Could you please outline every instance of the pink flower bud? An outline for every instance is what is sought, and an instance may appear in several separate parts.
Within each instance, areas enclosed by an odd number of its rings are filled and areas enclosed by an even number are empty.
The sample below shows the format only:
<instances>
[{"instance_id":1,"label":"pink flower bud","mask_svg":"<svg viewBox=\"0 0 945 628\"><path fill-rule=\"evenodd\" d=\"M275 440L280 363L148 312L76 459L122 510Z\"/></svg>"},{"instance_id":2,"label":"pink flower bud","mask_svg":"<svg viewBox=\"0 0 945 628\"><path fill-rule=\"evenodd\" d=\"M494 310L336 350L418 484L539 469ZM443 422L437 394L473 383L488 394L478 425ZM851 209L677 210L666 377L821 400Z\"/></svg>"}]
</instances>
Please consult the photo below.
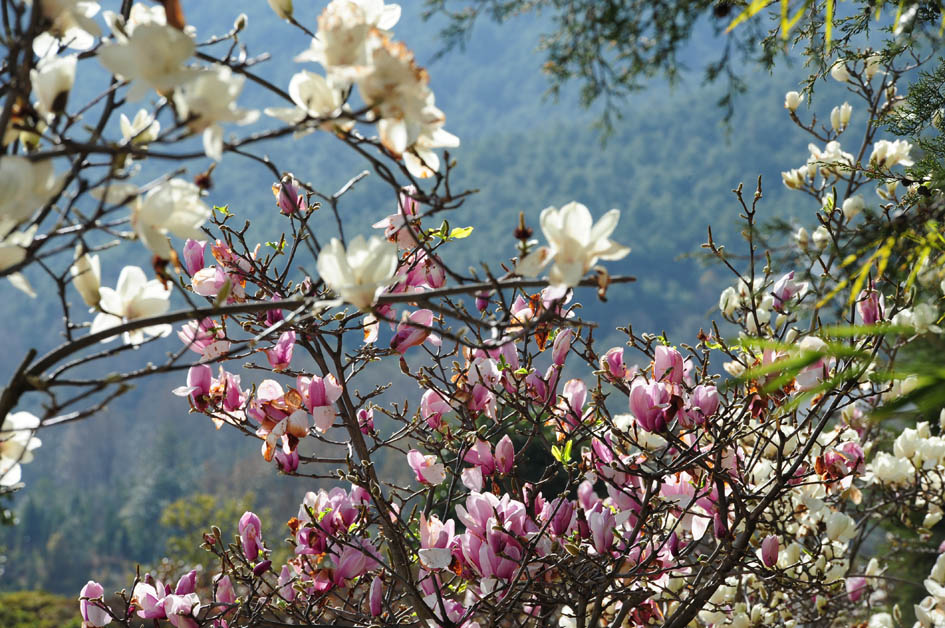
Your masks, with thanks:
<instances>
[{"instance_id":1,"label":"pink flower bud","mask_svg":"<svg viewBox=\"0 0 945 628\"><path fill-rule=\"evenodd\" d=\"M102 598L104 593L103 585L91 580L80 590L80 612L84 625L97 628L108 625L112 620L110 614L100 605L90 600L95 599Z\"/></svg>"},{"instance_id":2,"label":"pink flower bud","mask_svg":"<svg viewBox=\"0 0 945 628\"><path fill-rule=\"evenodd\" d=\"M884 319L884 296L875 290L870 289L861 291L856 304L857 312L864 325L873 325Z\"/></svg>"},{"instance_id":3,"label":"pink flower bud","mask_svg":"<svg viewBox=\"0 0 945 628\"><path fill-rule=\"evenodd\" d=\"M235 602L237 597L231 581L227 575L220 574L215 578L216 586L216 601L227 604L231 604Z\"/></svg>"},{"instance_id":4,"label":"pink flower bud","mask_svg":"<svg viewBox=\"0 0 945 628\"><path fill-rule=\"evenodd\" d=\"M276 450L274 455L277 466L282 473L292 473L297 470L300 461L298 452L294 450L290 453L287 454L281 449Z\"/></svg>"},{"instance_id":5,"label":"pink flower bud","mask_svg":"<svg viewBox=\"0 0 945 628\"><path fill-rule=\"evenodd\" d=\"M624 362L623 347L615 347L608 350L601 359L601 369L606 372L609 378L618 381L625 379L627 374L627 368Z\"/></svg>"},{"instance_id":6,"label":"pink flower bud","mask_svg":"<svg viewBox=\"0 0 945 628\"><path fill-rule=\"evenodd\" d=\"M196 570L192 570L187 574L181 577L178 581L174 595L185 595L196 592Z\"/></svg>"},{"instance_id":7,"label":"pink flower bud","mask_svg":"<svg viewBox=\"0 0 945 628\"><path fill-rule=\"evenodd\" d=\"M653 367L653 375L655 380L662 382L666 382L676 384L681 384L683 380L684 370L684 362L681 354L675 349L661 345L655 348Z\"/></svg>"},{"instance_id":8,"label":"pink flower bud","mask_svg":"<svg viewBox=\"0 0 945 628\"><path fill-rule=\"evenodd\" d=\"M247 510L242 516L239 522L238 529L244 554L249 561L255 561L259 555L261 547L261 522L257 515Z\"/></svg>"},{"instance_id":9,"label":"pink flower bud","mask_svg":"<svg viewBox=\"0 0 945 628\"><path fill-rule=\"evenodd\" d=\"M194 275L199 271L204 268L205 264L204 260L205 250L207 243L206 241L198 241L191 239L187 239L183 248L183 260L185 269L190 276Z\"/></svg>"},{"instance_id":10,"label":"pink flower bud","mask_svg":"<svg viewBox=\"0 0 945 628\"><path fill-rule=\"evenodd\" d=\"M762 560L765 566L771 568L777 563L779 551L779 538L775 535L769 535L763 540L761 549L762 551Z\"/></svg>"},{"instance_id":11,"label":"pink flower bud","mask_svg":"<svg viewBox=\"0 0 945 628\"><path fill-rule=\"evenodd\" d=\"M272 189L281 213L285 215L291 215L300 211L306 207L305 199L298 186L298 183L291 174L287 174L282 179L280 183L273 184Z\"/></svg>"},{"instance_id":12,"label":"pink flower bud","mask_svg":"<svg viewBox=\"0 0 945 628\"><path fill-rule=\"evenodd\" d=\"M274 370L279 371L286 369L291 363L296 336L295 331L287 331L280 335L278 342L273 348L265 351L268 361Z\"/></svg>"},{"instance_id":13,"label":"pink flower bud","mask_svg":"<svg viewBox=\"0 0 945 628\"><path fill-rule=\"evenodd\" d=\"M270 570L271 564L271 560L265 560L256 565L253 569L253 574L258 577Z\"/></svg>"},{"instance_id":14,"label":"pink flower bud","mask_svg":"<svg viewBox=\"0 0 945 628\"><path fill-rule=\"evenodd\" d=\"M370 610L372 617L376 617L380 616L382 612L383 592L383 582L380 576L375 576L370 587L369 602Z\"/></svg>"},{"instance_id":15,"label":"pink flower bud","mask_svg":"<svg viewBox=\"0 0 945 628\"><path fill-rule=\"evenodd\" d=\"M559 331L553 343L552 356L552 363L559 366L563 365L571 346L571 342L573 338L574 334L570 327Z\"/></svg>"},{"instance_id":16,"label":"pink flower bud","mask_svg":"<svg viewBox=\"0 0 945 628\"><path fill-rule=\"evenodd\" d=\"M357 415L360 431L365 434L373 433L375 429L373 417L373 409L363 409L358 410Z\"/></svg>"},{"instance_id":17,"label":"pink flower bud","mask_svg":"<svg viewBox=\"0 0 945 628\"><path fill-rule=\"evenodd\" d=\"M510 474L514 465L514 446L509 436L505 435L496 446L495 451L495 459L496 469L502 474Z\"/></svg>"},{"instance_id":18,"label":"pink flower bud","mask_svg":"<svg viewBox=\"0 0 945 628\"><path fill-rule=\"evenodd\" d=\"M476 307L479 312L483 312L489 305L491 293L489 292L480 292L476 294L475 303Z\"/></svg>"}]
</instances>

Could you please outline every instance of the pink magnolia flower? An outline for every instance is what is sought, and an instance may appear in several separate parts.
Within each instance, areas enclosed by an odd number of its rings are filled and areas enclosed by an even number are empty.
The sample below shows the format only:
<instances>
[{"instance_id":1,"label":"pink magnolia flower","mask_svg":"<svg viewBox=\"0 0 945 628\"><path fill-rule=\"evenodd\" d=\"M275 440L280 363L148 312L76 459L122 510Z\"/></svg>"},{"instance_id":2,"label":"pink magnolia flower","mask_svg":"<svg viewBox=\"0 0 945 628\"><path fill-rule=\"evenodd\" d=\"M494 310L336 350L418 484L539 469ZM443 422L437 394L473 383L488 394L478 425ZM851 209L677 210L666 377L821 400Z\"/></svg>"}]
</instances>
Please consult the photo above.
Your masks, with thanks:
<instances>
[{"instance_id":1,"label":"pink magnolia flower","mask_svg":"<svg viewBox=\"0 0 945 628\"><path fill-rule=\"evenodd\" d=\"M358 410L357 415L360 431L365 434L373 433L375 430L373 415L373 409L363 409Z\"/></svg>"},{"instance_id":2,"label":"pink magnolia flower","mask_svg":"<svg viewBox=\"0 0 945 628\"><path fill-rule=\"evenodd\" d=\"M685 369L683 357L676 349L660 345L655 348L653 366L653 376L656 381L677 384L682 384Z\"/></svg>"},{"instance_id":3,"label":"pink magnolia flower","mask_svg":"<svg viewBox=\"0 0 945 628\"><path fill-rule=\"evenodd\" d=\"M777 563L779 551L779 538L775 535L769 535L762 541L761 550L761 556L763 564L767 567L771 568Z\"/></svg>"},{"instance_id":4,"label":"pink magnolia flower","mask_svg":"<svg viewBox=\"0 0 945 628\"><path fill-rule=\"evenodd\" d=\"M336 411L333 404L341 397L343 390L333 375L329 374L324 378L317 376L308 377L300 376L297 381L298 387L306 406L312 413L316 429L322 432L327 432L333 424L336 416Z\"/></svg>"},{"instance_id":5,"label":"pink magnolia flower","mask_svg":"<svg viewBox=\"0 0 945 628\"><path fill-rule=\"evenodd\" d=\"M420 452L416 450L410 450L407 457L409 465L415 474L417 481L427 485L438 485L444 481L446 476L444 465L442 463L438 463L435 455L424 455Z\"/></svg>"},{"instance_id":6,"label":"pink magnolia flower","mask_svg":"<svg viewBox=\"0 0 945 628\"><path fill-rule=\"evenodd\" d=\"M187 238L183 248L183 260L184 266L188 274L192 277L205 266L205 250L207 243L206 241L199 241Z\"/></svg>"},{"instance_id":7,"label":"pink magnolia flower","mask_svg":"<svg viewBox=\"0 0 945 628\"><path fill-rule=\"evenodd\" d=\"M394 336L391 341L391 348L401 354L405 353L408 348L419 345L428 340L434 346L441 346L441 339L431 331L434 315L431 310L423 309L416 311L409 315L405 312Z\"/></svg>"},{"instance_id":8,"label":"pink magnolia flower","mask_svg":"<svg viewBox=\"0 0 945 628\"><path fill-rule=\"evenodd\" d=\"M176 628L198 628L199 625L194 618L194 609L200 605L199 599L196 593L192 592L185 594L175 594L167 595L164 599L164 611L169 622Z\"/></svg>"},{"instance_id":9,"label":"pink magnolia flower","mask_svg":"<svg viewBox=\"0 0 945 628\"><path fill-rule=\"evenodd\" d=\"M81 589L79 598L80 612L84 626L99 628L108 625L112 620L110 614L101 606L97 603L92 601L103 597L104 590L101 584L91 580Z\"/></svg>"},{"instance_id":10,"label":"pink magnolia flower","mask_svg":"<svg viewBox=\"0 0 945 628\"><path fill-rule=\"evenodd\" d=\"M262 548L261 533L261 523L259 517L253 513L247 510L242 516L239 522L238 529L244 554L249 561L254 562L257 558Z\"/></svg>"},{"instance_id":11,"label":"pink magnolia flower","mask_svg":"<svg viewBox=\"0 0 945 628\"><path fill-rule=\"evenodd\" d=\"M375 576L371 584L369 594L369 606L372 617L379 617L382 613L383 591L383 582L380 576Z\"/></svg>"},{"instance_id":12,"label":"pink magnolia flower","mask_svg":"<svg viewBox=\"0 0 945 628\"><path fill-rule=\"evenodd\" d=\"M442 416L452 410L450 403L440 392L430 389L423 394L420 404L420 412L421 416L432 429L438 429L442 423Z\"/></svg>"},{"instance_id":13,"label":"pink magnolia flower","mask_svg":"<svg viewBox=\"0 0 945 628\"><path fill-rule=\"evenodd\" d=\"M216 589L215 596L216 601L226 604L231 604L235 602L237 598L233 585L228 575L218 574L214 579Z\"/></svg>"},{"instance_id":14,"label":"pink magnolia flower","mask_svg":"<svg viewBox=\"0 0 945 628\"><path fill-rule=\"evenodd\" d=\"M291 215L307 208L307 206L304 195L299 188L298 181L290 174L286 174L279 183L272 184L272 191L277 201L280 212L285 215Z\"/></svg>"},{"instance_id":15,"label":"pink magnolia flower","mask_svg":"<svg viewBox=\"0 0 945 628\"><path fill-rule=\"evenodd\" d=\"M658 382L648 384L638 383L632 387L629 397L630 410L640 427L649 432L658 432L663 430L666 425L665 411L669 405L671 395L664 385Z\"/></svg>"},{"instance_id":16,"label":"pink magnolia flower","mask_svg":"<svg viewBox=\"0 0 945 628\"><path fill-rule=\"evenodd\" d=\"M178 333L179 339L192 351L202 356L201 362L215 359L228 352L231 344L225 340L225 331L212 318L205 318L200 321L191 321L183 325Z\"/></svg>"},{"instance_id":17,"label":"pink magnolia flower","mask_svg":"<svg viewBox=\"0 0 945 628\"><path fill-rule=\"evenodd\" d=\"M680 416L681 421L685 418L693 423L700 425L704 423L706 419L714 415L716 412L720 403L717 389L715 386L699 384L693 391L686 409ZM691 425L685 425L685 427L691 427Z\"/></svg>"},{"instance_id":18,"label":"pink magnolia flower","mask_svg":"<svg viewBox=\"0 0 945 628\"><path fill-rule=\"evenodd\" d=\"M553 344L552 355L552 363L558 366L562 366L570 349L574 333L569 327L560 331L556 336Z\"/></svg>"},{"instance_id":19,"label":"pink magnolia flower","mask_svg":"<svg viewBox=\"0 0 945 628\"><path fill-rule=\"evenodd\" d=\"M464 486L470 490L478 492L482 490L483 486L483 475L482 468L478 466L474 466L461 470L461 481Z\"/></svg>"},{"instance_id":20,"label":"pink magnolia flower","mask_svg":"<svg viewBox=\"0 0 945 628\"><path fill-rule=\"evenodd\" d=\"M292 583L294 576L290 570L288 565L283 565L278 580L278 587L279 595L288 602L295 601L296 593L292 585Z\"/></svg>"},{"instance_id":21,"label":"pink magnolia flower","mask_svg":"<svg viewBox=\"0 0 945 628\"><path fill-rule=\"evenodd\" d=\"M616 381L621 381L625 379L627 375L627 368L624 362L624 351L622 347L615 347L608 350L601 359L601 370L605 371L609 379Z\"/></svg>"},{"instance_id":22,"label":"pink magnolia flower","mask_svg":"<svg viewBox=\"0 0 945 628\"><path fill-rule=\"evenodd\" d=\"M278 469L284 473L292 473L296 471L299 465L300 459L297 451L292 451L288 454L281 450L276 450L274 456Z\"/></svg>"},{"instance_id":23,"label":"pink magnolia flower","mask_svg":"<svg viewBox=\"0 0 945 628\"><path fill-rule=\"evenodd\" d=\"M477 438L476 443L468 450L464 456L463 460L468 463L472 464L479 468L484 476L491 475L495 469L495 461L492 452L491 445L487 442Z\"/></svg>"},{"instance_id":24,"label":"pink magnolia flower","mask_svg":"<svg viewBox=\"0 0 945 628\"><path fill-rule=\"evenodd\" d=\"M273 369L277 371L285 370L291 362L296 338L296 333L290 330L281 334L277 343L273 348L265 351L268 360Z\"/></svg>"},{"instance_id":25,"label":"pink magnolia flower","mask_svg":"<svg viewBox=\"0 0 945 628\"><path fill-rule=\"evenodd\" d=\"M502 474L510 474L513 468L515 455L514 450L514 446L509 436L505 435L496 446L495 451L495 467L498 472Z\"/></svg>"},{"instance_id":26,"label":"pink magnolia flower","mask_svg":"<svg viewBox=\"0 0 945 628\"><path fill-rule=\"evenodd\" d=\"M786 302L787 303L796 297L802 297L807 291L810 285L806 282L797 282L793 281L795 273L792 271L783 276L776 282L772 288L772 294L774 298L773 310L783 313Z\"/></svg>"},{"instance_id":27,"label":"pink magnolia flower","mask_svg":"<svg viewBox=\"0 0 945 628\"><path fill-rule=\"evenodd\" d=\"M862 576L857 576L853 577L849 577L845 579L845 586L848 597L852 603L857 603L868 590L866 578Z\"/></svg>"},{"instance_id":28,"label":"pink magnolia flower","mask_svg":"<svg viewBox=\"0 0 945 628\"><path fill-rule=\"evenodd\" d=\"M173 389L172 393L177 396L181 396L188 397L193 408L198 411L202 411L206 409L208 405L208 400L211 396L212 382L212 369L208 366L202 364L189 368L187 378L187 385Z\"/></svg>"},{"instance_id":29,"label":"pink magnolia flower","mask_svg":"<svg viewBox=\"0 0 945 628\"><path fill-rule=\"evenodd\" d=\"M883 295L875 290L870 289L861 291L857 300L856 307L858 316L864 325L873 325L880 321L884 320L885 304Z\"/></svg>"},{"instance_id":30,"label":"pink magnolia flower","mask_svg":"<svg viewBox=\"0 0 945 628\"><path fill-rule=\"evenodd\" d=\"M586 400L587 392L587 387L581 379L571 379L564 385L562 394L556 409L556 413L564 419L567 431L573 428L580 426L588 412L583 412L583 408Z\"/></svg>"},{"instance_id":31,"label":"pink magnolia flower","mask_svg":"<svg viewBox=\"0 0 945 628\"><path fill-rule=\"evenodd\" d=\"M613 514L608 507L600 507L595 510L587 514L587 523L590 529L592 543L595 550L600 554L606 554L611 550L614 540L614 531L616 527L616 522Z\"/></svg>"},{"instance_id":32,"label":"pink magnolia flower","mask_svg":"<svg viewBox=\"0 0 945 628\"><path fill-rule=\"evenodd\" d=\"M226 273L221 266L211 266L200 269L192 275L191 286L194 292L200 296L211 297L216 297L224 287L229 279Z\"/></svg>"},{"instance_id":33,"label":"pink magnolia flower","mask_svg":"<svg viewBox=\"0 0 945 628\"><path fill-rule=\"evenodd\" d=\"M417 193L415 186L405 186L401 191L398 197L397 212L372 225L373 227L384 229L384 235L390 241L396 243L400 249L410 249L417 246L417 239L414 230L414 223L417 219L419 206L414 197Z\"/></svg>"},{"instance_id":34,"label":"pink magnolia flower","mask_svg":"<svg viewBox=\"0 0 945 628\"><path fill-rule=\"evenodd\" d=\"M192 570L179 579L175 589L175 595L184 595L194 593L196 589L196 577L197 573L196 570Z\"/></svg>"},{"instance_id":35,"label":"pink magnolia flower","mask_svg":"<svg viewBox=\"0 0 945 628\"><path fill-rule=\"evenodd\" d=\"M144 619L158 619L166 617L164 606L164 600L169 592L160 581L152 582L140 582L134 586L132 597L135 606L138 608L137 615Z\"/></svg>"}]
</instances>

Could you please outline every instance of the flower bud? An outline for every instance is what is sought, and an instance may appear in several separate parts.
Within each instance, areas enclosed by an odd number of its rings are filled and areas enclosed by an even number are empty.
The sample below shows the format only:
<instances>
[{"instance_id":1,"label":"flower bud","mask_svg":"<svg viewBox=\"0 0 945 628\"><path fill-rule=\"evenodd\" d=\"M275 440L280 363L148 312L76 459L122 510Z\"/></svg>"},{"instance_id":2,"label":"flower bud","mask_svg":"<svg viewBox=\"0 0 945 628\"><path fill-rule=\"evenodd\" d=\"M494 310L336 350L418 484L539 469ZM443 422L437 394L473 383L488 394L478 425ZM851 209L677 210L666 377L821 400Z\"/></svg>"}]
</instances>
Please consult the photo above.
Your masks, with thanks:
<instances>
[{"instance_id":1,"label":"flower bud","mask_svg":"<svg viewBox=\"0 0 945 628\"><path fill-rule=\"evenodd\" d=\"M98 306L100 299L100 262L98 256L91 256L87 253L80 253L82 249L80 244L75 251L75 260L70 270L74 285L85 303L90 307L94 308Z\"/></svg>"},{"instance_id":2,"label":"flower bud","mask_svg":"<svg viewBox=\"0 0 945 628\"><path fill-rule=\"evenodd\" d=\"M793 113L804 100L804 96L796 91L788 91L785 95L784 107Z\"/></svg>"},{"instance_id":3,"label":"flower bud","mask_svg":"<svg viewBox=\"0 0 945 628\"><path fill-rule=\"evenodd\" d=\"M797 231L794 236L795 241L800 249L803 251L807 251L809 244L809 235L807 231L804 227L800 227Z\"/></svg>"},{"instance_id":4,"label":"flower bud","mask_svg":"<svg viewBox=\"0 0 945 628\"><path fill-rule=\"evenodd\" d=\"M827 248L831 240L830 232L822 225L816 229L811 237L814 246L818 251L822 251Z\"/></svg>"},{"instance_id":5,"label":"flower bud","mask_svg":"<svg viewBox=\"0 0 945 628\"><path fill-rule=\"evenodd\" d=\"M862 196L858 195L851 196L853 197L845 199L842 205L842 211L846 220L849 221L861 213L865 206L865 202Z\"/></svg>"},{"instance_id":6,"label":"flower bud","mask_svg":"<svg viewBox=\"0 0 945 628\"><path fill-rule=\"evenodd\" d=\"M291 19L293 12L293 4L292 0L268 0L269 5L279 18L284 19Z\"/></svg>"},{"instance_id":7,"label":"flower bud","mask_svg":"<svg viewBox=\"0 0 945 628\"><path fill-rule=\"evenodd\" d=\"M248 22L248 16L244 13L240 13L235 20L233 28L235 32L239 32L243 30L247 26Z\"/></svg>"},{"instance_id":8,"label":"flower bud","mask_svg":"<svg viewBox=\"0 0 945 628\"><path fill-rule=\"evenodd\" d=\"M850 76L849 71L843 59L836 62L830 69L830 76L839 82L844 83L849 82Z\"/></svg>"}]
</instances>

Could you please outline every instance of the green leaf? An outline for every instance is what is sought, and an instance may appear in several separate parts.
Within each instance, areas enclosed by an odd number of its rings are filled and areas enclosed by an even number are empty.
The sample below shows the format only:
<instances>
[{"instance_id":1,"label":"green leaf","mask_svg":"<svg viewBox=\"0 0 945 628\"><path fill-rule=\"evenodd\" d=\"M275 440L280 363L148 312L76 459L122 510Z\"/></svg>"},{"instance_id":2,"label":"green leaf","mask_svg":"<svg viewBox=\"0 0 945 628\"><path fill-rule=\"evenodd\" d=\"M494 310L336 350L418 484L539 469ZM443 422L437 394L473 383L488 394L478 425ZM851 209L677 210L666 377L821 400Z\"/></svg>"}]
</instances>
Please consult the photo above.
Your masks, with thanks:
<instances>
[{"instance_id":1,"label":"green leaf","mask_svg":"<svg viewBox=\"0 0 945 628\"><path fill-rule=\"evenodd\" d=\"M233 214L229 210L227 205L222 206L218 206L214 205L213 209L219 212L224 216L232 216Z\"/></svg>"},{"instance_id":2,"label":"green leaf","mask_svg":"<svg viewBox=\"0 0 945 628\"><path fill-rule=\"evenodd\" d=\"M464 239L470 235L474 229L473 225L461 228L455 228L450 232L449 239Z\"/></svg>"}]
</instances>

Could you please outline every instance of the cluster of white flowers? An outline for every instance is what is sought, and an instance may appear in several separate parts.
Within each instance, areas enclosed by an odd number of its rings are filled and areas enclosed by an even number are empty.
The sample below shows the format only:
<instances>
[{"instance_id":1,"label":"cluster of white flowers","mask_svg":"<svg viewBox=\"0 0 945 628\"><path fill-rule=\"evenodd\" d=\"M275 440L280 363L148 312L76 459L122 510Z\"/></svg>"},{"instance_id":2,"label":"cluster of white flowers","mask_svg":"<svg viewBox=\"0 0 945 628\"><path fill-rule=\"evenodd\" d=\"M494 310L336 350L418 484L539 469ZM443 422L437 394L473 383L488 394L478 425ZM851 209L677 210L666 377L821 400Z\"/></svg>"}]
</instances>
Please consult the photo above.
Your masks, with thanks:
<instances>
[{"instance_id":1,"label":"cluster of white flowers","mask_svg":"<svg viewBox=\"0 0 945 628\"><path fill-rule=\"evenodd\" d=\"M945 554L940 554L928 577L923 583L928 594L920 604L914 606L914 611L917 619L916 628L936 628L945 625Z\"/></svg>"},{"instance_id":2,"label":"cluster of white flowers","mask_svg":"<svg viewBox=\"0 0 945 628\"><path fill-rule=\"evenodd\" d=\"M401 6L377 0L332 0L318 18L318 31L308 50L295 57L298 62L317 62L325 69L326 77L303 71L293 77L288 90L296 108L269 108L267 114L294 124L311 117L323 125L328 121L329 127L345 129L353 123L345 119L344 94L355 84L371 118L375 118L382 145L395 156L401 157L412 175L419 178L429 178L441 167L435 149L459 146L459 139L443 129L445 114L437 108L427 73L416 64L413 53L402 43L394 41L390 31L400 18ZM281 15L287 11L281 6L275 10Z\"/></svg>"}]
</instances>

